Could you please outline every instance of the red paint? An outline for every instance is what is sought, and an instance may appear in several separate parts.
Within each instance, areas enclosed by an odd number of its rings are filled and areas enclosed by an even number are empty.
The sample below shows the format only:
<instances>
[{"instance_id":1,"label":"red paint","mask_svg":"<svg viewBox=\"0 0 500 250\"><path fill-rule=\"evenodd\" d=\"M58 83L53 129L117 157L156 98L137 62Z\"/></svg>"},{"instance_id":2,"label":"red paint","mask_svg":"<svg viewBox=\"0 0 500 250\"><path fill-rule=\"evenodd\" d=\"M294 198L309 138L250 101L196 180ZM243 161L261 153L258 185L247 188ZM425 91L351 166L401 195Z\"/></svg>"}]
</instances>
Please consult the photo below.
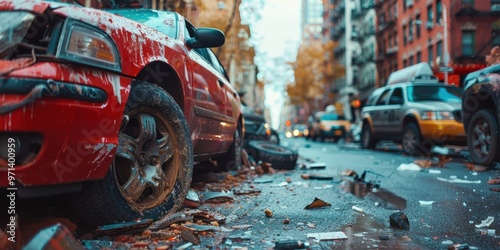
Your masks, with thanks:
<instances>
[{"instance_id":1,"label":"red paint","mask_svg":"<svg viewBox=\"0 0 500 250\"><path fill-rule=\"evenodd\" d=\"M38 78L97 87L107 92L108 100L105 104L98 104L58 98L43 97L32 104L0 116L0 132L32 132L40 134L43 139L42 147L36 158L23 166L16 166L16 180L26 186L46 185L76 182L102 178L106 175L117 148L118 141L117 137L125 106L133 80L151 62L161 62L174 70L176 75L180 80L183 96L183 109L192 132L193 146L203 140L202 146L196 154L228 151L237 124L221 124L221 122L210 122L194 115L194 106L205 105L207 109L226 115L237 121L241 114L235 89L227 81L225 87L220 87L213 72L199 66L200 62L193 59L182 38L178 41L169 38L151 28L140 25L125 18L99 10L72 6L56 8L53 12L57 15L73 18L96 26L108 33L117 45L121 60L122 72L118 74L95 68L62 62L45 62L41 59L31 65L22 60L0 61L0 78ZM21 9L42 13L49 7L49 3L30 1L0 1L0 10L17 10ZM0 103L9 103L23 99L24 95L0 94ZM0 161L0 187L7 187L7 178L6 163ZM204 103L203 99L196 99L195 91L206 89L204 98L211 101ZM180 17L179 24L184 22Z\"/></svg>"}]
</instances>

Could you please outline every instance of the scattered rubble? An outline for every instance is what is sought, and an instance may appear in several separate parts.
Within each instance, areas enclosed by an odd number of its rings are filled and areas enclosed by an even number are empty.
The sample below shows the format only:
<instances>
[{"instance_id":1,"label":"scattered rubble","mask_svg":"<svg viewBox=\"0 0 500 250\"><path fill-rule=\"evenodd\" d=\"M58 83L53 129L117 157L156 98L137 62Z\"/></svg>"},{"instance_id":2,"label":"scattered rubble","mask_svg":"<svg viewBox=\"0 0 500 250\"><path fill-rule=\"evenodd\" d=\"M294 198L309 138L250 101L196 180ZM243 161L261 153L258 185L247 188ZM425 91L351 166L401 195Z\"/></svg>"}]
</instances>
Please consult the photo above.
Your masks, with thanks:
<instances>
[{"instance_id":1,"label":"scattered rubble","mask_svg":"<svg viewBox=\"0 0 500 250\"><path fill-rule=\"evenodd\" d=\"M402 212L397 212L390 215L390 226L393 227L399 228L405 230L409 230L409 221L407 215Z\"/></svg>"},{"instance_id":2,"label":"scattered rubble","mask_svg":"<svg viewBox=\"0 0 500 250\"><path fill-rule=\"evenodd\" d=\"M315 198L313 202L306 206L304 209L311 209L320 208L328 206L331 207L331 204L324 201L318 198Z\"/></svg>"},{"instance_id":3,"label":"scattered rubble","mask_svg":"<svg viewBox=\"0 0 500 250\"><path fill-rule=\"evenodd\" d=\"M479 224L476 224L475 227L478 228L489 227L494 221L494 217L492 216L488 216L485 220L481 220L483 221Z\"/></svg>"},{"instance_id":4,"label":"scattered rubble","mask_svg":"<svg viewBox=\"0 0 500 250\"><path fill-rule=\"evenodd\" d=\"M347 235L343 232L339 231L338 232L334 232L316 233L311 233L307 234L308 239L309 238L313 238L319 241L330 240L343 240L348 239Z\"/></svg>"}]
</instances>

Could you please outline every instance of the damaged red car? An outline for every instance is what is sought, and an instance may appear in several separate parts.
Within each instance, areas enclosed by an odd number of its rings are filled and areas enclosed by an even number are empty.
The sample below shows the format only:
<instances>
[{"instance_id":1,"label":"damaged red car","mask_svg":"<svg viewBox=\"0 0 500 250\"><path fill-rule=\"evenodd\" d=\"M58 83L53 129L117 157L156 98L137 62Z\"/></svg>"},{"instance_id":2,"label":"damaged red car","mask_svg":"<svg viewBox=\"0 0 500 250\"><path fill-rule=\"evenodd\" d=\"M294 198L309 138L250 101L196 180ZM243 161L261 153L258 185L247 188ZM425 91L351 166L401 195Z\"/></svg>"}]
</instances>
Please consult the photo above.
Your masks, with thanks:
<instances>
[{"instance_id":1,"label":"damaged red car","mask_svg":"<svg viewBox=\"0 0 500 250\"><path fill-rule=\"evenodd\" d=\"M180 15L174 12L137 9L103 11L64 3L37 1L0 1L0 8L0 86L0 186L5 190L16 190L18 197L31 197L66 193L83 221L90 226L146 218L156 219L181 207L190 187L194 165L198 162L215 159L218 168L233 169L241 165L241 151L244 126L240 109L240 100L225 71L211 48L222 46L226 38L220 30L209 28L196 28Z\"/></svg>"}]
</instances>

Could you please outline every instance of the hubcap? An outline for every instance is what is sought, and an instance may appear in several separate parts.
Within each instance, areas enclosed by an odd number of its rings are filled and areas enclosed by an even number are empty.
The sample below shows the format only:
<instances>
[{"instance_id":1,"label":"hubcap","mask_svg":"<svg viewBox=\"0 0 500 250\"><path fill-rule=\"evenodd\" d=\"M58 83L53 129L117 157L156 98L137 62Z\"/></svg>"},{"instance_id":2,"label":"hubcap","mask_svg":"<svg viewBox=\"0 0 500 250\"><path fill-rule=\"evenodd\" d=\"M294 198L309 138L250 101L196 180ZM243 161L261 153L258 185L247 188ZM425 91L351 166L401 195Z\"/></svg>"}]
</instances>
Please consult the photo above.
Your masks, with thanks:
<instances>
[{"instance_id":1,"label":"hubcap","mask_svg":"<svg viewBox=\"0 0 500 250\"><path fill-rule=\"evenodd\" d=\"M490 125L487 121L483 120L479 120L474 128L472 138L473 136L473 148L476 153L481 156L485 156L489 154L491 146L491 142L492 138L490 129Z\"/></svg>"},{"instance_id":2,"label":"hubcap","mask_svg":"<svg viewBox=\"0 0 500 250\"><path fill-rule=\"evenodd\" d=\"M162 203L171 191L176 179L179 166L177 163L177 158L174 154L174 146L170 139L171 138L166 123L159 118L147 113L138 113L134 114L129 114L130 120L119 134L119 145L117 149L117 153L113 162L114 175L120 192L124 199L130 204L141 209L146 209L155 207Z\"/></svg>"}]
</instances>

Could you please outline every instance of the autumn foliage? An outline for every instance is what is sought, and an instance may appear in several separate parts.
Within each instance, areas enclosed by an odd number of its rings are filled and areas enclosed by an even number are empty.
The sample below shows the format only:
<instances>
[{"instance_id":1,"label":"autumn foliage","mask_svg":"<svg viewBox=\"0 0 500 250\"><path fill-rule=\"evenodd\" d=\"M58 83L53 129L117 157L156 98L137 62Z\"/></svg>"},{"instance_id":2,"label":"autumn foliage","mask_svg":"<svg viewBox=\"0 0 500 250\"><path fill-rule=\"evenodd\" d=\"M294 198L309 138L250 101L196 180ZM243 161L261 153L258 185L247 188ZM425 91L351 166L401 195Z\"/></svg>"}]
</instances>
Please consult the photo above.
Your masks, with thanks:
<instances>
[{"instance_id":1,"label":"autumn foliage","mask_svg":"<svg viewBox=\"0 0 500 250\"><path fill-rule=\"evenodd\" d=\"M486 62L487 66L495 65L496 64L500 64L500 46L496 46L492 48L489 55L486 56Z\"/></svg>"},{"instance_id":2,"label":"autumn foliage","mask_svg":"<svg viewBox=\"0 0 500 250\"><path fill-rule=\"evenodd\" d=\"M344 75L344 67L334 62L333 50L336 45L332 40L324 44L320 41L315 41L302 44L298 50L296 60L293 64L294 74L295 81L287 86L287 92L293 105L302 104L308 109L310 108L315 99L319 99L325 96L330 90L330 84L335 79Z\"/></svg>"}]
</instances>

